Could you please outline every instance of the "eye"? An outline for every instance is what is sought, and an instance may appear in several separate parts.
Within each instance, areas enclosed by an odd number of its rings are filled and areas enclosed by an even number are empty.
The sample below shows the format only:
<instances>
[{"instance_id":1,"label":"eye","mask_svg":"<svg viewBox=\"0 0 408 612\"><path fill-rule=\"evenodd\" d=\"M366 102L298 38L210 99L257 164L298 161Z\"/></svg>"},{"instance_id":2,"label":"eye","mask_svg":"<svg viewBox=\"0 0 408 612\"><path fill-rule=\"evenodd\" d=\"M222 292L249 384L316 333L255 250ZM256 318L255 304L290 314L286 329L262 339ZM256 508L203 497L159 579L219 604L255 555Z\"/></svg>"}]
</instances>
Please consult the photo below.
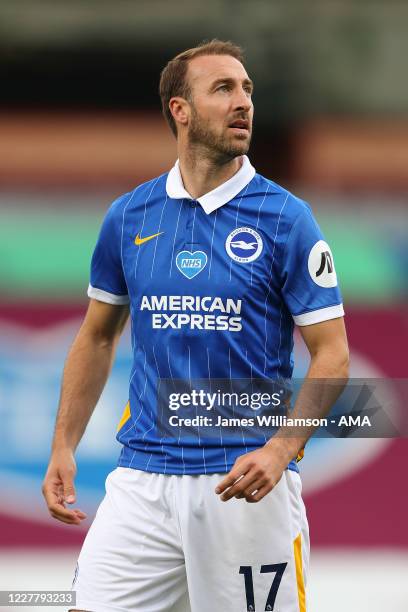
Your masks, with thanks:
<instances>
[{"instance_id":1,"label":"eye","mask_svg":"<svg viewBox=\"0 0 408 612\"><path fill-rule=\"evenodd\" d=\"M217 91L228 91L230 87L228 86L230 85L224 84L219 86L218 86L216 90Z\"/></svg>"}]
</instances>

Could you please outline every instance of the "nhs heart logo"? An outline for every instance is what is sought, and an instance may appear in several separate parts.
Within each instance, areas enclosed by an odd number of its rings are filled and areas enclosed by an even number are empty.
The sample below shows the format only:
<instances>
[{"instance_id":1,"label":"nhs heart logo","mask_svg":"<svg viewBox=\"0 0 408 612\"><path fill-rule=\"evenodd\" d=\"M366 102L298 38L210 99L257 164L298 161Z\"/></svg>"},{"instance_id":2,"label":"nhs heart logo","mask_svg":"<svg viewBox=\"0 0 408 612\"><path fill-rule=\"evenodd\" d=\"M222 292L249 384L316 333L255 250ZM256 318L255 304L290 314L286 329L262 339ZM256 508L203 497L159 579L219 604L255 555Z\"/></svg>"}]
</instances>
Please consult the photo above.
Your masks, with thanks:
<instances>
[{"instance_id":1,"label":"nhs heart logo","mask_svg":"<svg viewBox=\"0 0 408 612\"><path fill-rule=\"evenodd\" d=\"M177 254L176 259L176 265L179 270L186 278L191 279L200 273L205 267L207 263L207 256L205 252L201 251L197 251L193 252L189 251L182 251Z\"/></svg>"}]
</instances>

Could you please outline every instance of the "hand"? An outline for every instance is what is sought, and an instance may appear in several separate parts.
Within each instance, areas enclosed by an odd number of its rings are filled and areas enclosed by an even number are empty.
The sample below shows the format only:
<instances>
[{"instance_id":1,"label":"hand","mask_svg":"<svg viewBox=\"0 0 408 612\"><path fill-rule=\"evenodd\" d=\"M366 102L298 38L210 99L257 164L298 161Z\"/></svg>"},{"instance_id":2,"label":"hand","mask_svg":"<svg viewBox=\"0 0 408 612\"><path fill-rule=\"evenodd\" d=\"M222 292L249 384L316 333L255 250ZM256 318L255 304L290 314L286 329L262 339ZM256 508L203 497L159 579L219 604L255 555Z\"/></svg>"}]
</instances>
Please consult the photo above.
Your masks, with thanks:
<instances>
[{"instance_id":1,"label":"hand","mask_svg":"<svg viewBox=\"0 0 408 612\"><path fill-rule=\"evenodd\" d=\"M281 446L269 444L261 448L238 457L233 467L226 477L219 484L214 491L218 494L222 494L220 500L227 501L233 497L240 499L245 498L247 502L252 503L258 502L276 486L288 464L287 453L282 451Z\"/></svg>"},{"instance_id":2,"label":"hand","mask_svg":"<svg viewBox=\"0 0 408 612\"><path fill-rule=\"evenodd\" d=\"M74 525L78 525L88 516L79 509L66 509L65 503L71 504L75 503L76 494L75 496L74 480L76 473L76 463L72 451L68 449L53 452L42 487L42 491L50 513L52 517L65 523Z\"/></svg>"}]
</instances>

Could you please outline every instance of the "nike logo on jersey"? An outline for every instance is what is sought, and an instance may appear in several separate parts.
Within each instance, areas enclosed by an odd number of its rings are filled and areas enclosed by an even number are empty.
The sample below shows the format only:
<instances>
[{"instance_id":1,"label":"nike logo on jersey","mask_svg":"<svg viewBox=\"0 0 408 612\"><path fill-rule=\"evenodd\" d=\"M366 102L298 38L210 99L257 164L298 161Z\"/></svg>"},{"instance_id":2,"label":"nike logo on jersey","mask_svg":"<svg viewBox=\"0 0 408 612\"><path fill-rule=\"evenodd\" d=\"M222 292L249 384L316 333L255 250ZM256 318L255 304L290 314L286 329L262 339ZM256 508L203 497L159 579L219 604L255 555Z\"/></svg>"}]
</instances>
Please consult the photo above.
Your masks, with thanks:
<instances>
[{"instance_id":1,"label":"nike logo on jersey","mask_svg":"<svg viewBox=\"0 0 408 612\"><path fill-rule=\"evenodd\" d=\"M134 242L135 242L135 245L139 246L144 243L164 233L165 232L158 232L158 233L142 238L140 237L139 232L137 235Z\"/></svg>"}]
</instances>

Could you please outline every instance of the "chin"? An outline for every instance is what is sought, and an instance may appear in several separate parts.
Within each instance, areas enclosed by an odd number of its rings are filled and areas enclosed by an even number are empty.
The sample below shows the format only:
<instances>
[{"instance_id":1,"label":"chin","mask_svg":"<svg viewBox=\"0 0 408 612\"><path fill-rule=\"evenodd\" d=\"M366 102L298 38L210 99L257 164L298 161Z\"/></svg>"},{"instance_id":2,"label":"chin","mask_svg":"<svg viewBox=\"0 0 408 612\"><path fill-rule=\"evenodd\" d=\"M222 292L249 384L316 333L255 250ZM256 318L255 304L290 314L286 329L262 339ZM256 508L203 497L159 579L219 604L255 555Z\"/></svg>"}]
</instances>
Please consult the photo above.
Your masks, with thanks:
<instances>
[{"instance_id":1,"label":"chin","mask_svg":"<svg viewBox=\"0 0 408 612\"><path fill-rule=\"evenodd\" d=\"M232 143L230 145L227 149L231 156L234 157L240 156L242 155L246 155L249 149L250 142L246 140L247 141L244 141Z\"/></svg>"}]
</instances>

